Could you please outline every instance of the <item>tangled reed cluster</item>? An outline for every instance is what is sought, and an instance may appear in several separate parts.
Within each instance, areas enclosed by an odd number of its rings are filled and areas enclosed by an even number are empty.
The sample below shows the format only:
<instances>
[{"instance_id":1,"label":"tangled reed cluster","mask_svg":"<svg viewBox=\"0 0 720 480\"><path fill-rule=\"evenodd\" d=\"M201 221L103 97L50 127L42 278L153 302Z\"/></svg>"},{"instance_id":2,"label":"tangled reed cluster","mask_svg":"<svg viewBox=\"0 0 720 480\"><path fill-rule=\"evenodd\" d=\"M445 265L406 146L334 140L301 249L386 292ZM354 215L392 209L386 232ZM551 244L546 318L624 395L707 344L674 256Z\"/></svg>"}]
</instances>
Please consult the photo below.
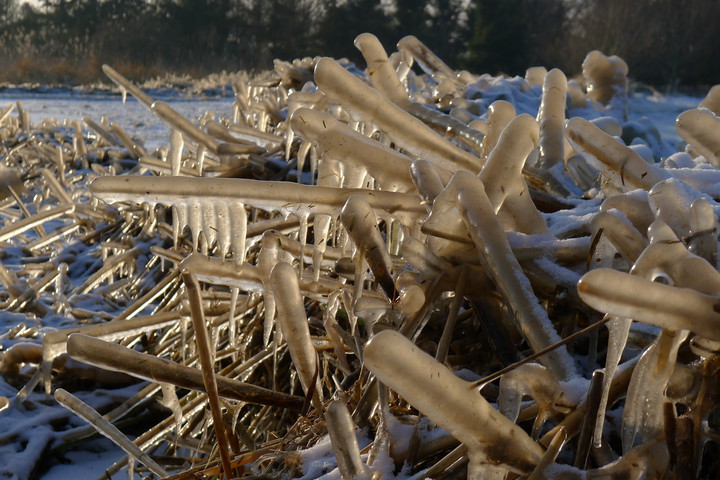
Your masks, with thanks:
<instances>
[{"instance_id":1,"label":"tangled reed cluster","mask_svg":"<svg viewBox=\"0 0 720 480\"><path fill-rule=\"evenodd\" d=\"M647 122L628 122L627 65L620 59L592 51L584 61L582 85L557 70L531 68L524 79L454 72L414 37L403 38L390 58L373 35L363 34L355 40L367 63L365 72L325 57L276 63L274 72L237 85L232 119L206 114L196 125L141 91L108 66L105 73L172 128L169 145L149 153L119 125L88 119L68 125L50 122L31 128L25 113L10 106L0 112L2 151L0 292L3 308L1 417L15 411L24 420L0 433L0 453L13 448L19 461L5 471L26 478L46 450L56 451L101 432L129 454L107 469L165 478L437 478L691 478L716 475L720 347L720 274L717 269L717 200L720 196L720 87L714 87L699 107L679 115L676 128L688 146L670 156L657 131Z\"/></svg>"}]
</instances>

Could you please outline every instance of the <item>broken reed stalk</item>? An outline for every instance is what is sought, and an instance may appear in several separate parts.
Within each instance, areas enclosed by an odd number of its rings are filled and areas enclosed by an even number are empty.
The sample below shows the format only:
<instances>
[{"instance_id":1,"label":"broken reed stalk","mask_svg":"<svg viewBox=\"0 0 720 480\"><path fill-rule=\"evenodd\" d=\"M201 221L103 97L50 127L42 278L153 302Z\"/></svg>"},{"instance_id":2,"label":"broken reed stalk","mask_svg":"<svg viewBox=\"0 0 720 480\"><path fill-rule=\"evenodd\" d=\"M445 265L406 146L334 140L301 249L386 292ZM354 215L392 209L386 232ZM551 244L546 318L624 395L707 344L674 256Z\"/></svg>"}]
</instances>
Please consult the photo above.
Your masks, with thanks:
<instances>
[{"instance_id":1,"label":"broken reed stalk","mask_svg":"<svg viewBox=\"0 0 720 480\"><path fill-rule=\"evenodd\" d=\"M213 419L214 426L223 467L223 472L226 479L234 478L230 460L228 435L222 413L214 368L214 362L204 316L204 310L198 281L192 273L186 270L181 273L188 295L190 310L201 367L203 379Z\"/></svg>"},{"instance_id":2,"label":"broken reed stalk","mask_svg":"<svg viewBox=\"0 0 720 480\"><path fill-rule=\"evenodd\" d=\"M179 364L169 360L138 352L118 344L108 342L85 335L74 333L68 339L67 349L70 356L74 359L110 370L127 373L138 378L155 382L169 383L178 387L207 393L202 370ZM300 412L304 398L284 394L215 374L218 396L256 404L269 405Z\"/></svg>"}]
</instances>

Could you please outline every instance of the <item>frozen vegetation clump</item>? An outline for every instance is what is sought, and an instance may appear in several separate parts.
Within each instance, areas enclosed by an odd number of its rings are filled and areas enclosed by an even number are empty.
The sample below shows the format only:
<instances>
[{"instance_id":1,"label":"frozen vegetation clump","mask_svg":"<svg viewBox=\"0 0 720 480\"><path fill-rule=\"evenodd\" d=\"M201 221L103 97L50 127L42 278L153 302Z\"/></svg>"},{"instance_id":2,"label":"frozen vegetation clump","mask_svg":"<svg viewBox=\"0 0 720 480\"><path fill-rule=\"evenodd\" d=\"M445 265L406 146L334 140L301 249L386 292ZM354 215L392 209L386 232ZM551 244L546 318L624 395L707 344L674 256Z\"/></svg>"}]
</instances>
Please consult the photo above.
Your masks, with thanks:
<instances>
[{"instance_id":1,"label":"frozen vegetation clump","mask_svg":"<svg viewBox=\"0 0 720 480\"><path fill-rule=\"evenodd\" d=\"M157 478L516 479L717 478L719 471L720 284L717 220L720 197L720 90L716 85L697 107L678 115L679 151L647 120L629 122L628 64L595 50L586 57L579 82L556 69L529 68L525 79L455 72L415 37L404 37L390 56L371 33L355 40L367 63L367 71L326 57L276 62L274 72L235 80L232 116L187 119L106 65L104 71L123 93L135 97L172 129L166 146L152 151L106 118L32 124L21 104L0 105L0 476L29 479L67 448L90 445L98 434L111 438L128 456L107 467L107 473Z\"/></svg>"}]
</instances>

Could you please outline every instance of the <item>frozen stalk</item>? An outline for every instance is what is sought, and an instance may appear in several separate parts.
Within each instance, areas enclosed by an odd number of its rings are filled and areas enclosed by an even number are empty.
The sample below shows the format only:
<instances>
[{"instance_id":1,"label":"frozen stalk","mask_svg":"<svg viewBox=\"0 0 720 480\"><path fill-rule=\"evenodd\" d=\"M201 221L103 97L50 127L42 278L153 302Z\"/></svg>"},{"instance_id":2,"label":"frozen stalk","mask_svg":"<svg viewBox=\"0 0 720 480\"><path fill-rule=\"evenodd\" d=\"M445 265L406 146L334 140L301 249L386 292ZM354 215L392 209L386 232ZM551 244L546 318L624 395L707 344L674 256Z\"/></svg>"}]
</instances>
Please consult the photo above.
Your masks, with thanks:
<instances>
[{"instance_id":1,"label":"frozen stalk","mask_svg":"<svg viewBox=\"0 0 720 480\"><path fill-rule=\"evenodd\" d=\"M487 196L482 181L469 172L460 171L454 176L457 180L457 198L458 208L480 255L480 259L499 290L507 300L512 309L518 327L534 351L541 351L560 340L545 309L541 307L527 277L518 263L509 245L506 234L494 212L494 208ZM559 380L566 380L576 375L574 361L563 346L543 356L540 360Z\"/></svg>"},{"instance_id":2,"label":"frozen stalk","mask_svg":"<svg viewBox=\"0 0 720 480\"><path fill-rule=\"evenodd\" d=\"M617 316L626 317L672 330L686 329L713 340L720 340L720 315L718 307L720 298L700 293L692 289L669 286L633 275L607 269L598 269L587 273L581 279L578 285L578 291L581 299L594 309Z\"/></svg>"},{"instance_id":3,"label":"frozen stalk","mask_svg":"<svg viewBox=\"0 0 720 480\"><path fill-rule=\"evenodd\" d=\"M409 226L415 224L426 212L417 195L382 191L370 191L363 189L348 189L292 184L285 182L262 181L232 178L151 177L150 177L140 176L127 176L123 177L99 177L89 187L94 196L110 203L125 201L137 203L147 203L153 206L160 204L166 205L187 204L191 200L233 204L239 202L269 211L278 211L285 214L292 213L299 217L303 215L323 213L333 215L343 206L349 196L356 194L364 196L373 209L385 217L392 217Z\"/></svg>"},{"instance_id":4,"label":"frozen stalk","mask_svg":"<svg viewBox=\"0 0 720 480\"><path fill-rule=\"evenodd\" d=\"M450 143L417 119L386 99L378 92L347 71L333 60L328 58L323 58L318 61L315 71L315 80L321 90L331 99L341 104L353 117L373 123L404 149L415 155L432 161L444 169L452 171L462 168L478 171L480 160Z\"/></svg>"},{"instance_id":5,"label":"frozen stalk","mask_svg":"<svg viewBox=\"0 0 720 480\"><path fill-rule=\"evenodd\" d=\"M504 129L478 176L482 181L485 191L501 221L506 229L529 234L549 234L544 218L532 201L522 171L528 156L537 144L540 133L538 123L531 116L524 114L513 118Z\"/></svg>"},{"instance_id":6,"label":"frozen stalk","mask_svg":"<svg viewBox=\"0 0 720 480\"><path fill-rule=\"evenodd\" d=\"M649 192L649 204L656 218L662 221L669 226L677 237L681 239L687 238L690 234L690 221L691 215L689 215L692 203L703 196L700 193L693 189L685 183L677 179L671 178L655 185Z\"/></svg>"},{"instance_id":7,"label":"frozen stalk","mask_svg":"<svg viewBox=\"0 0 720 480\"><path fill-rule=\"evenodd\" d=\"M344 402L340 400L334 400L329 404L325 413L325 418L327 425L329 434L339 469L344 479L351 480L369 480L370 476L367 468L360 456L360 452L355 431L355 426L351 416Z\"/></svg>"},{"instance_id":8,"label":"frozen stalk","mask_svg":"<svg viewBox=\"0 0 720 480\"><path fill-rule=\"evenodd\" d=\"M112 441L121 448L128 454L144 465L154 473L160 477L167 477L169 474L158 464L130 440L119 430L113 425L106 420L95 410L64 389L60 388L55 391L54 397L61 405L79 416L92 425L100 433Z\"/></svg>"},{"instance_id":9,"label":"frozen stalk","mask_svg":"<svg viewBox=\"0 0 720 480\"><path fill-rule=\"evenodd\" d=\"M383 383L389 386L430 419L445 429L468 447L471 456L484 456L489 463L502 465L515 473L527 473L533 470L542 457L543 449L520 428L491 406L470 383L460 379L443 365L427 354L398 332L387 330L375 335L364 348L364 362L368 369Z\"/></svg>"},{"instance_id":10,"label":"frozen stalk","mask_svg":"<svg viewBox=\"0 0 720 480\"><path fill-rule=\"evenodd\" d=\"M564 161L564 146L565 140L564 136L565 108L567 88L567 80L563 72L558 69L553 69L544 77L542 97L537 119L540 126L539 151L540 167L547 168Z\"/></svg>"},{"instance_id":11,"label":"frozen stalk","mask_svg":"<svg viewBox=\"0 0 720 480\"><path fill-rule=\"evenodd\" d=\"M151 110L170 126L188 137L199 145L205 147L213 153L218 154L218 143L212 136L201 130L165 103L160 101L154 101L151 106Z\"/></svg>"},{"instance_id":12,"label":"frozen stalk","mask_svg":"<svg viewBox=\"0 0 720 480\"><path fill-rule=\"evenodd\" d=\"M628 66L620 57L614 56L607 57L601 51L593 50L585 58L582 65L583 77L587 86L587 97L605 106L609 112L624 120L627 114L627 91L628 83L627 78Z\"/></svg>"},{"instance_id":13,"label":"frozen stalk","mask_svg":"<svg viewBox=\"0 0 720 480\"><path fill-rule=\"evenodd\" d=\"M369 174L379 183L383 190L406 192L412 191L413 187L410 171L411 159L405 155L357 132L328 114L305 108L299 108L291 118L291 125L298 134L311 141L319 153L319 160L333 159L341 162L347 170L360 169Z\"/></svg>"},{"instance_id":14,"label":"frozen stalk","mask_svg":"<svg viewBox=\"0 0 720 480\"><path fill-rule=\"evenodd\" d=\"M479 149L482 143L483 134L474 129L452 116L418 103L411 101L406 90L387 56L386 52L377 38L371 34L365 33L358 36L355 41L355 45L361 52L367 64L367 70L372 86L379 91L390 101L424 122L438 131L451 135L474 149ZM444 80L454 86L453 76Z\"/></svg>"},{"instance_id":15,"label":"frozen stalk","mask_svg":"<svg viewBox=\"0 0 720 480\"><path fill-rule=\"evenodd\" d=\"M713 266L717 266L717 235L718 223L712 206L708 200L704 198L699 198L692 203L690 211L690 231L687 240L689 251L705 259Z\"/></svg>"},{"instance_id":16,"label":"frozen stalk","mask_svg":"<svg viewBox=\"0 0 720 480\"><path fill-rule=\"evenodd\" d=\"M487 133L484 138L480 153L481 158L486 158L495 147L501 134L510 121L516 116L515 107L510 103L503 100L497 100L491 104L488 110L488 118Z\"/></svg>"},{"instance_id":17,"label":"frozen stalk","mask_svg":"<svg viewBox=\"0 0 720 480\"><path fill-rule=\"evenodd\" d=\"M411 34L400 39L397 45L400 50L409 52L415 60L421 67L425 71L429 74L454 81L456 77L455 72L446 64L433 52L416 37Z\"/></svg>"},{"instance_id":18,"label":"frozen stalk","mask_svg":"<svg viewBox=\"0 0 720 480\"><path fill-rule=\"evenodd\" d=\"M113 371L122 372L144 380L169 384L185 389L206 392L202 371L196 368L185 366L169 360L138 352L127 347L78 333L74 333L68 338L67 349L70 356L79 361ZM273 405L300 411L302 405L302 398L283 394L216 374L215 378L219 396L255 404Z\"/></svg>"},{"instance_id":19,"label":"frozen stalk","mask_svg":"<svg viewBox=\"0 0 720 480\"><path fill-rule=\"evenodd\" d=\"M229 444L226 424L223 419L218 390L217 380L214 370L214 356L210 349L210 341L205 320L199 283L196 278L191 272L184 270L181 275L187 291L197 349L202 371L202 377L213 420L218 447L222 461L223 471L226 479L232 479L232 468L230 463Z\"/></svg>"},{"instance_id":20,"label":"frozen stalk","mask_svg":"<svg viewBox=\"0 0 720 480\"><path fill-rule=\"evenodd\" d=\"M631 265L637 259L648 244L647 240L622 213L614 209L608 211L600 212L592 219L591 226L593 235L597 235L602 228L602 235L606 237Z\"/></svg>"},{"instance_id":21,"label":"frozen stalk","mask_svg":"<svg viewBox=\"0 0 720 480\"><path fill-rule=\"evenodd\" d=\"M576 117L568 121L566 128L566 132L569 138L583 150L594 156L619 176L620 183L627 189L631 186L648 190L660 181L670 178L670 173L654 165L649 164L634 151L606 133L590 122L580 117Z\"/></svg>"},{"instance_id":22,"label":"frozen stalk","mask_svg":"<svg viewBox=\"0 0 720 480\"><path fill-rule=\"evenodd\" d=\"M677 117L676 126L678 132L682 138L700 154L712 165L716 167L720 167L720 118L714 113L706 109L693 109L682 113Z\"/></svg>"}]
</instances>

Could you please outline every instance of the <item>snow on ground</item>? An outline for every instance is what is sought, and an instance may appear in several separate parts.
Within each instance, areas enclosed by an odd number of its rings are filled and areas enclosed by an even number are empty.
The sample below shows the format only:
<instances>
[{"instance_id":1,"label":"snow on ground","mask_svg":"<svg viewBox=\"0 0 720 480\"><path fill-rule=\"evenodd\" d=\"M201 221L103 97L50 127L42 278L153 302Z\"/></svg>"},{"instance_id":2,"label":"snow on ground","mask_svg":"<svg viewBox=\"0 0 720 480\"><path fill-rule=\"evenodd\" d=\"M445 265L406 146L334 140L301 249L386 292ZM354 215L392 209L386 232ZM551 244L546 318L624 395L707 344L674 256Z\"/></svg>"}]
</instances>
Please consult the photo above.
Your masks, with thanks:
<instances>
[{"instance_id":1,"label":"snow on ground","mask_svg":"<svg viewBox=\"0 0 720 480\"><path fill-rule=\"evenodd\" d=\"M123 105L121 97L98 93L87 95L75 95L70 92L61 92L42 94L27 92L0 92L0 109L11 103L20 102L23 109L29 113L31 123L36 125L45 119L64 119L81 121L86 117L98 122L105 116L110 122L119 123L130 135L143 139L146 149L154 149L169 142L169 130L162 121L143 105L130 97ZM224 97L204 98L180 98L176 95L170 96L165 91L163 96L150 92L154 99L165 101L186 118L194 120L209 111L220 117L231 116L233 98Z\"/></svg>"}]
</instances>

